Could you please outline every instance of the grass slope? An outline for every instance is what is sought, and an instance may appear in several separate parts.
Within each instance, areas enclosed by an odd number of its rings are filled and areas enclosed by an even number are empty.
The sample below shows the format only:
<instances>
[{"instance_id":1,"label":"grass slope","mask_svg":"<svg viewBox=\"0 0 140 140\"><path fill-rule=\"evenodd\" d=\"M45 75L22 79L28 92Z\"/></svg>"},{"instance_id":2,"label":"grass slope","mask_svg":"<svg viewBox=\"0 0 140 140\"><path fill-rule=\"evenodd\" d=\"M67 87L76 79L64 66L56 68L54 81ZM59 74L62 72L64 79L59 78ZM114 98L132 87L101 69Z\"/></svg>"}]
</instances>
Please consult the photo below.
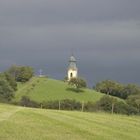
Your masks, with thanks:
<instances>
[{"instance_id":1,"label":"grass slope","mask_svg":"<svg viewBox=\"0 0 140 140\"><path fill-rule=\"evenodd\" d=\"M99 93L93 90L88 89L84 89L83 92L77 93L71 90L67 83L62 82L64 81L59 81L57 80L44 78L34 77L27 83L23 84L19 84L18 86L18 90L16 93L15 101L19 101L23 95L29 96L32 100L40 102L45 101L67 99L74 99L78 101L93 101L95 102L101 98L104 94Z\"/></svg>"},{"instance_id":2,"label":"grass slope","mask_svg":"<svg viewBox=\"0 0 140 140\"><path fill-rule=\"evenodd\" d=\"M140 136L140 117L136 116L131 116L115 115L100 113L89 113L66 111L47 110L35 109L20 107L12 106L8 105L0 104L0 140L67 140L122 140L139 140Z\"/></svg>"}]
</instances>

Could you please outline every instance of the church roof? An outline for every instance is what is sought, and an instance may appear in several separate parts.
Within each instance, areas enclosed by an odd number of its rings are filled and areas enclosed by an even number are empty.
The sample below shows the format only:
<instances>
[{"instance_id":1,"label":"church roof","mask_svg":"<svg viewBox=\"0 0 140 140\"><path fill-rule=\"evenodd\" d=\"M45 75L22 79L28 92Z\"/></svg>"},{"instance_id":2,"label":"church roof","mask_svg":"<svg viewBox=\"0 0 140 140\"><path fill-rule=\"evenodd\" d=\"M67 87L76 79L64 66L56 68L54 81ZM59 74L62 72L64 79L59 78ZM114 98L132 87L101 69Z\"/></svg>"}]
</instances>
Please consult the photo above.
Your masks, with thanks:
<instances>
[{"instance_id":1,"label":"church roof","mask_svg":"<svg viewBox=\"0 0 140 140\"><path fill-rule=\"evenodd\" d=\"M76 60L74 56L71 56L69 62L76 62Z\"/></svg>"},{"instance_id":2,"label":"church roof","mask_svg":"<svg viewBox=\"0 0 140 140\"><path fill-rule=\"evenodd\" d=\"M73 56L71 56L69 61L69 65L68 69L70 69L77 70L76 61L75 57Z\"/></svg>"}]
</instances>

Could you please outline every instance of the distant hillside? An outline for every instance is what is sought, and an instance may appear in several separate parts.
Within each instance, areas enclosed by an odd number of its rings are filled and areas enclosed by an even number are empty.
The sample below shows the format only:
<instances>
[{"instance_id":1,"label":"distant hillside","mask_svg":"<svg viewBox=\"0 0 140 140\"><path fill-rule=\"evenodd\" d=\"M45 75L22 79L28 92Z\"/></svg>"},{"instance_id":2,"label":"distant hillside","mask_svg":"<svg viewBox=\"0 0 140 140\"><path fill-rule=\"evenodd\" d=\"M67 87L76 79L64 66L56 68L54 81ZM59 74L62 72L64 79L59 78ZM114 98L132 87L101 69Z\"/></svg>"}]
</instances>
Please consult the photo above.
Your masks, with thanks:
<instances>
[{"instance_id":1,"label":"distant hillside","mask_svg":"<svg viewBox=\"0 0 140 140\"><path fill-rule=\"evenodd\" d=\"M89 113L73 111L58 111L54 110L36 109L21 107L12 106L8 105L0 104L0 140L139 140L140 136L140 117L138 116L113 115L109 114L101 113Z\"/></svg>"},{"instance_id":2,"label":"distant hillside","mask_svg":"<svg viewBox=\"0 0 140 140\"><path fill-rule=\"evenodd\" d=\"M18 90L16 93L15 101L19 101L23 95L29 96L32 100L40 102L45 101L55 100L68 99L74 99L78 101L91 101L95 102L99 100L104 94L97 92L93 90L87 89L83 89L83 92L80 92L78 93L72 90L71 86L70 86L66 83L62 81L52 79L44 78L46 77L41 78L37 77L33 77L30 81L24 84L19 83L18 86Z\"/></svg>"}]
</instances>

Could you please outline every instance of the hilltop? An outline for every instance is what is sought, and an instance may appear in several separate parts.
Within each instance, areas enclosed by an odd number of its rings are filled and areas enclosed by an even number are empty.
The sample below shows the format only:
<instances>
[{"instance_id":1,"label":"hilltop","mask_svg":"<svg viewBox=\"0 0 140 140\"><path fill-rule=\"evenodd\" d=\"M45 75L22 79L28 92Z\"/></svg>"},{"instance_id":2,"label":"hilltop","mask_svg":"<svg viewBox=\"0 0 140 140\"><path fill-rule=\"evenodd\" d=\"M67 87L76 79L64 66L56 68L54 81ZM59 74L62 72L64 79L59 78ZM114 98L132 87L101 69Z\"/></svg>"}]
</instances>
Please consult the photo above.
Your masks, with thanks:
<instances>
[{"instance_id":1,"label":"hilltop","mask_svg":"<svg viewBox=\"0 0 140 140\"><path fill-rule=\"evenodd\" d=\"M86 101L91 101L95 102L99 100L104 94L100 93L90 89L83 89L83 92L80 92L78 93L72 90L71 86L69 86L66 82L52 79L44 77L33 77L29 82L25 83L19 83L18 85L18 89L16 93L15 100L18 101L22 98L21 97L25 95L26 96L30 97L30 99L31 99L38 102L55 100L70 99L74 99L78 101L83 101L88 102Z\"/></svg>"},{"instance_id":2,"label":"hilltop","mask_svg":"<svg viewBox=\"0 0 140 140\"><path fill-rule=\"evenodd\" d=\"M40 140L38 139L45 140L67 140L65 139L72 140L78 139L81 140L94 140L92 139L101 140L113 140L111 139L120 140L125 140L123 139L132 140L139 140L140 134L140 117L138 116L113 115L104 113L89 113L73 111L58 111L54 110L36 109L21 107L12 106L8 105L0 104L0 139L7 140Z\"/></svg>"}]
</instances>

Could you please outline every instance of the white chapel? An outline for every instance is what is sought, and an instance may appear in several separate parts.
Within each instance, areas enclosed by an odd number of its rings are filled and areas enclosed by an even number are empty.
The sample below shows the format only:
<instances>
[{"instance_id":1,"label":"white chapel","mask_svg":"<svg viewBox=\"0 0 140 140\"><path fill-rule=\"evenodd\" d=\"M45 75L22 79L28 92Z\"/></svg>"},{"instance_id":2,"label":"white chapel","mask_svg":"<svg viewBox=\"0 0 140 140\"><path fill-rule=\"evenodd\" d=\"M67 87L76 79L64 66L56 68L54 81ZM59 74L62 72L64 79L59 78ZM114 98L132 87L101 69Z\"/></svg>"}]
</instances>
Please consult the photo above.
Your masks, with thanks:
<instances>
[{"instance_id":1,"label":"white chapel","mask_svg":"<svg viewBox=\"0 0 140 140\"><path fill-rule=\"evenodd\" d=\"M77 78L78 76L78 69L76 64L76 60L74 56L72 55L70 58L69 62L68 73L67 72L68 76L67 74L68 80L68 81L72 78Z\"/></svg>"}]
</instances>

